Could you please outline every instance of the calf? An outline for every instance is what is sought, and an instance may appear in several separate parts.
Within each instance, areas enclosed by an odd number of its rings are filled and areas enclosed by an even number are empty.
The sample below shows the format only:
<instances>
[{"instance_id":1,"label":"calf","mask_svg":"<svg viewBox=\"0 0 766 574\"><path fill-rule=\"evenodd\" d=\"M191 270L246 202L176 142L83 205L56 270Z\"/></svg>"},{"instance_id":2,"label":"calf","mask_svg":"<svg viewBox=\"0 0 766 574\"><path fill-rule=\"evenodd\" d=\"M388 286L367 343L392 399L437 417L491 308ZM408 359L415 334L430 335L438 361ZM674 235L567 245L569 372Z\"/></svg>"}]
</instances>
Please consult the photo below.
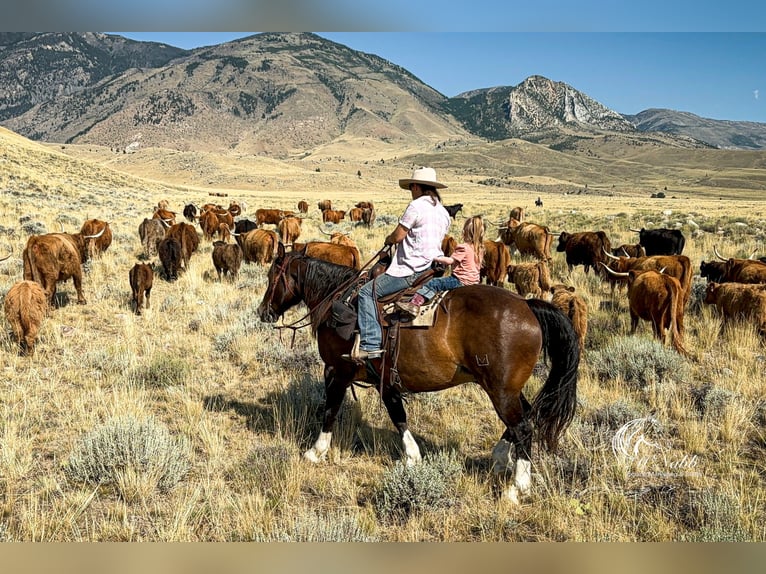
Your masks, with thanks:
<instances>
[{"instance_id":1,"label":"calf","mask_svg":"<svg viewBox=\"0 0 766 574\"><path fill-rule=\"evenodd\" d=\"M213 244L212 258L214 266L217 272L218 280L221 281L223 275L228 274L231 279L235 279L238 274L243 258L243 253L241 248L238 243L229 244L223 241L215 241Z\"/></svg>"},{"instance_id":2,"label":"calf","mask_svg":"<svg viewBox=\"0 0 766 574\"><path fill-rule=\"evenodd\" d=\"M511 261L510 252L508 248L504 243L497 241L485 240L484 245L485 251L480 272L481 277L485 279L487 285L499 286L503 286L508 267Z\"/></svg>"},{"instance_id":3,"label":"calf","mask_svg":"<svg viewBox=\"0 0 766 574\"><path fill-rule=\"evenodd\" d=\"M542 297L544 292L548 292L551 287L551 283L550 276L547 264L543 261L525 263L511 264L507 266L507 274L508 282L514 285L519 295L524 296L531 295L538 298Z\"/></svg>"},{"instance_id":4,"label":"calf","mask_svg":"<svg viewBox=\"0 0 766 574\"><path fill-rule=\"evenodd\" d=\"M550 302L568 316L572 323L577 334L580 350L583 351L587 332L587 318L588 314L587 305L584 299L575 293L575 287L560 284L556 284L551 286L549 291L551 295Z\"/></svg>"},{"instance_id":5,"label":"calf","mask_svg":"<svg viewBox=\"0 0 766 574\"><path fill-rule=\"evenodd\" d=\"M34 354L36 339L43 320L48 310L48 298L39 283L28 280L23 280L14 284L6 295L4 303L5 316L19 345L22 354L29 356Z\"/></svg>"},{"instance_id":6,"label":"calf","mask_svg":"<svg viewBox=\"0 0 766 574\"><path fill-rule=\"evenodd\" d=\"M738 283L723 283L709 282L707 286L704 300L705 304L715 305L722 314L725 320L745 319L754 321L760 335L766 339L766 285L758 285Z\"/></svg>"},{"instance_id":7,"label":"calf","mask_svg":"<svg viewBox=\"0 0 766 574\"><path fill-rule=\"evenodd\" d=\"M150 295L153 283L154 272L151 266L145 263L136 263L129 272L129 278L132 294L132 299L131 304L133 312L137 315L141 315L145 299L145 308L150 309Z\"/></svg>"},{"instance_id":8,"label":"calf","mask_svg":"<svg viewBox=\"0 0 766 574\"><path fill-rule=\"evenodd\" d=\"M178 279L179 271L182 265L183 258L182 245L178 240L172 237L166 237L159 242L158 247L158 252L160 260L162 264L166 280L172 282Z\"/></svg>"}]
</instances>

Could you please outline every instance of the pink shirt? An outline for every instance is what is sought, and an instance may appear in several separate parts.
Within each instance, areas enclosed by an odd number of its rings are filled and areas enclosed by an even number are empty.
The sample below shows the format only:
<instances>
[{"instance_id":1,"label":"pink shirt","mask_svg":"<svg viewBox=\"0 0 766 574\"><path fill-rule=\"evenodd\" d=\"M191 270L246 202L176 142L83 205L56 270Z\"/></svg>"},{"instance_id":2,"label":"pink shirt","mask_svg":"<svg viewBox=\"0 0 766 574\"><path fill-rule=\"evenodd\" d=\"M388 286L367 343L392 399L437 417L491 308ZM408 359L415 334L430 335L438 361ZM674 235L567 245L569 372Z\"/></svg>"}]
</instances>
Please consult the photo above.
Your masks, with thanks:
<instances>
[{"instance_id":1,"label":"pink shirt","mask_svg":"<svg viewBox=\"0 0 766 574\"><path fill-rule=\"evenodd\" d=\"M399 221L402 226L406 227L409 231L403 240L397 246L396 252L386 274L397 277L405 277L428 268L435 257L442 256L441 243L449 228L451 219L448 213L441 203L433 204L433 199L426 194L416 199L411 201Z\"/></svg>"},{"instance_id":2,"label":"pink shirt","mask_svg":"<svg viewBox=\"0 0 766 574\"><path fill-rule=\"evenodd\" d=\"M479 283L480 277L480 265L476 264L475 253L473 246L467 243L459 243L456 247L451 256L454 261L452 269L452 274L460 281L461 285L471 285Z\"/></svg>"}]
</instances>

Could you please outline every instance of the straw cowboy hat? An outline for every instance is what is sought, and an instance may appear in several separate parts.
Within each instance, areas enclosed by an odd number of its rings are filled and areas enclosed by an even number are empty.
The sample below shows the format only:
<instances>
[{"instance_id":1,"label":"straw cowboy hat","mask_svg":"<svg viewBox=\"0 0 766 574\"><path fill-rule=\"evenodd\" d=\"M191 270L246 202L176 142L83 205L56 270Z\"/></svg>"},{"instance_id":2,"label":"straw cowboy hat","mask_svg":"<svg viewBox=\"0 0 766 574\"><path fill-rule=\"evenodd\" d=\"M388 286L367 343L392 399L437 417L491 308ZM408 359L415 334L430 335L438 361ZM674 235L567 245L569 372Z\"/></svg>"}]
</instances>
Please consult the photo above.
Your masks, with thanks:
<instances>
[{"instance_id":1,"label":"straw cowboy hat","mask_svg":"<svg viewBox=\"0 0 766 574\"><path fill-rule=\"evenodd\" d=\"M436 173L433 168L425 167L419 167L414 170L410 179L400 179L399 182L400 187L404 189L409 189L409 184L414 183L428 185L438 189L442 189L447 188L447 186L437 181Z\"/></svg>"}]
</instances>

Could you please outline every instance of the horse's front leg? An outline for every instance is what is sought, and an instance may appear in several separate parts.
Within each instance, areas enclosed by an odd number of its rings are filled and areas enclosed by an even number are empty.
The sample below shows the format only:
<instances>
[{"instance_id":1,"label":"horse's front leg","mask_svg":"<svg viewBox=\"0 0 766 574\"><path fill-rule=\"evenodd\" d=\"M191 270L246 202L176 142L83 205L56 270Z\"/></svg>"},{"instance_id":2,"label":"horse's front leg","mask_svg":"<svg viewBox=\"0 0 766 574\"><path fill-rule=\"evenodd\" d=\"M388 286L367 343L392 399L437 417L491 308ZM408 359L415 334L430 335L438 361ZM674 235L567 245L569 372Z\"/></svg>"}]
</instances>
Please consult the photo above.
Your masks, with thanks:
<instances>
[{"instance_id":1,"label":"horse's front leg","mask_svg":"<svg viewBox=\"0 0 766 574\"><path fill-rule=\"evenodd\" d=\"M407 418L402 399L401 394L390 387L386 386L383 390L382 395L382 399L390 417L393 423L399 432L403 445L405 456L405 462L408 467L418 463L422 460L420 450L414 438L408 429Z\"/></svg>"},{"instance_id":2,"label":"horse's front leg","mask_svg":"<svg viewBox=\"0 0 766 574\"><path fill-rule=\"evenodd\" d=\"M322 429L317 439L312 447L303 454L304 459L316 463L324 459L331 445L332 431L334 425L345 395L348 384L338 380L336 371L333 366L325 366L325 406Z\"/></svg>"}]
</instances>

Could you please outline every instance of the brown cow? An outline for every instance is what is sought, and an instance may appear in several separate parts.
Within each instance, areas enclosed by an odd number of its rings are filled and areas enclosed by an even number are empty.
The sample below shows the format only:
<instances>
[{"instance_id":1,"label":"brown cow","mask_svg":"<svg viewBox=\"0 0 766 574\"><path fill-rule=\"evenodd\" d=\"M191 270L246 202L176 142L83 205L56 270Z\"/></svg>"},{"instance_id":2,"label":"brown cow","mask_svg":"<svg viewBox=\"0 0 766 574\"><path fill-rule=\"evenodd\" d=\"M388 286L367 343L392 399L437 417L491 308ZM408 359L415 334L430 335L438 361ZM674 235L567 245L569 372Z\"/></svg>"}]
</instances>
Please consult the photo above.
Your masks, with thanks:
<instances>
[{"instance_id":1,"label":"brown cow","mask_svg":"<svg viewBox=\"0 0 766 574\"><path fill-rule=\"evenodd\" d=\"M445 256L451 256L457 246L457 242L455 238L450 235L446 235L442 241L441 247L442 251Z\"/></svg>"},{"instance_id":2,"label":"brown cow","mask_svg":"<svg viewBox=\"0 0 766 574\"><path fill-rule=\"evenodd\" d=\"M334 210L329 209L322 211L322 221L325 223L332 223L337 224L346 217L346 211L342 210Z\"/></svg>"},{"instance_id":3,"label":"brown cow","mask_svg":"<svg viewBox=\"0 0 766 574\"><path fill-rule=\"evenodd\" d=\"M655 337L664 343L667 335L671 337L672 346L678 353L687 354L683 344L683 334L682 330L684 309L682 298L683 294L681 284L675 277L653 270L642 271L632 270L629 272L628 289L629 308L631 320L631 334L635 333L640 319L651 322Z\"/></svg>"},{"instance_id":4,"label":"brown cow","mask_svg":"<svg viewBox=\"0 0 766 574\"><path fill-rule=\"evenodd\" d=\"M181 222L170 227L166 232L165 237L177 239L181 246L182 260L184 269L188 269L188 265L192 254L198 249L200 240L195 228L192 224Z\"/></svg>"},{"instance_id":5,"label":"brown cow","mask_svg":"<svg viewBox=\"0 0 766 574\"><path fill-rule=\"evenodd\" d=\"M129 282L131 287L132 295L131 305L133 312L137 315L141 315L144 304L144 300L146 309L150 309L150 296L153 283L154 273L152 268L149 264L143 263L136 263L129 272Z\"/></svg>"},{"instance_id":6,"label":"brown cow","mask_svg":"<svg viewBox=\"0 0 766 574\"><path fill-rule=\"evenodd\" d=\"M317 204L319 211L321 212L328 209L332 209L332 204L331 200L327 199L329 200L320 200Z\"/></svg>"},{"instance_id":7,"label":"brown cow","mask_svg":"<svg viewBox=\"0 0 766 574\"><path fill-rule=\"evenodd\" d=\"M374 207L373 202L369 201L360 201L355 204L355 207L362 209L374 209Z\"/></svg>"},{"instance_id":8,"label":"brown cow","mask_svg":"<svg viewBox=\"0 0 766 574\"><path fill-rule=\"evenodd\" d=\"M507 276L508 282L514 285L519 295L524 296L531 295L535 297L540 298L551 289L551 281L548 266L545 261L511 264L507 268Z\"/></svg>"},{"instance_id":9,"label":"brown cow","mask_svg":"<svg viewBox=\"0 0 766 574\"><path fill-rule=\"evenodd\" d=\"M218 275L218 280L221 281L222 277L228 274L231 280L237 277L243 258L243 251L237 243L229 244L222 241L216 241L213 243L212 260Z\"/></svg>"},{"instance_id":10,"label":"brown cow","mask_svg":"<svg viewBox=\"0 0 766 574\"><path fill-rule=\"evenodd\" d=\"M376 217L376 213L374 208L362 208L362 223L368 227L372 226L374 222Z\"/></svg>"},{"instance_id":11,"label":"brown cow","mask_svg":"<svg viewBox=\"0 0 766 574\"><path fill-rule=\"evenodd\" d=\"M550 302L568 316L572 323L577 334L581 353L584 349L587 332L587 324L588 310L587 305L584 299L575 293L575 287L561 284L556 284L551 286L549 291L551 295Z\"/></svg>"},{"instance_id":12,"label":"brown cow","mask_svg":"<svg viewBox=\"0 0 766 574\"><path fill-rule=\"evenodd\" d=\"M299 201L297 206L299 213L300 213L304 214L308 212L309 206L307 202L308 201L302 200L300 201Z\"/></svg>"},{"instance_id":13,"label":"brown cow","mask_svg":"<svg viewBox=\"0 0 766 574\"><path fill-rule=\"evenodd\" d=\"M520 254L525 255L530 255L542 261L550 262L552 260L550 250L553 239L553 234L551 234L548 227L529 222L521 222L512 218L504 226L500 228L500 239L509 249L514 245Z\"/></svg>"},{"instance_id":14,"label":"brown cow","mask_svg":"<svg viewBox=\"0 0 766 574\"><path fill-rule=\"evenodd\" d=\"M362 264L359 250L356 246L352 246L335 243L325 242L317 242L314 241L306 243L293 243L293 251L304 253L306 256L324 260L337 264L351 267L357 270L361 270Z\"/></svg>"},{"instance_id":15,"label":"brown cow","mask_svg":"<svg viewBox=\"0 0 766 574\"><path fill-rule=\"evenodd\" d=\"M511 263L511 259L509 249L504 243L497 241L485 240L484 243L485 252L480 272L481 278L486 280L486 285L503 286L508 267Z\"/></svg>"},{"instance_id":16,"label":"brown cow","mask_svg":"<svg viewBox=\"0 0 766 574\"><path fill-rule=\"evenodd\" d=\"M149 258L157 253L157 244L164 238L166 229L165 225L158 219L151 219L145 218L139 226L138 232L141 240L145 256Z\"/></svg>"},{"instance_id":17,"label":"brown cow","mask_svg":"<svg viewBox=\"0 0 766 574\"><path fill-rule=\"evenodd\" d=\"M85 240L86 250L89 258L99 255L105 251L111 244L113 238L109 223L96 219L89 219L84 222L79 232Z\"/></svg>"},{"instance_id":18,"label":"brown cow","mask_svg":"<svg viewBox=\"0 0 766 574\"><path fill-rule=\"evenodd\" d=\"M236 201L232 200L228 208L227 207L227 211L231 216L233 222L233 218L239 216L242 212L242 208L240 204Z\"/></svg>"},{"instance_id":19,"label":"brown cow","mask_svg":"<svg viewBox=\"0 0 766 574\"><path fill-rule=\"evenodd\" d=\"M212 210L205 210L199 215L198 222L203 234L203 239L207 241L212 241L214 236L218 231L219 225L219 221L216 213Z\"/></svg>"},{"instance_id":20,"label":"brown cow","mask_svg":"<svg viewBox=\"0 0 766 574\"><path fill-rule=\"evenodd\" d=\"M265 265L270 263L273 259L276 253L279 243L279 239L277 233L271 230L255 229L240 236L241 246L243 254L243 260L248 263L254 262L260 265Z\"/></svg>"},{"instance_id":21,"label":"brown cow","mask_svg":"<svg viewBox=\"0 0 766 574\"><path fill-rule=\"evenodd\" d=\"M176 213L163 208L157 207L153 214L153 218L162 221L167 228L176 223L175 222Z\"/></svg>"},{"instance_id":22,"label":"brown cow","mask_svg":"<svg viewBox=\"0 0 766 574\"><path fill-rule=\"evenodd\" d=\"M559 236L557 251L565 253L568 270L570 274L575 266L583 265L586 276L592 266L596 275L603 276L605 272L599 264L606 261L606 253L611 253L611 242L604 231L599 230L595 232L580 232L574 233L562 232Z\"/></svg>"},{"instance_id":23,"label":"brown cow","mask_svg":"<svg viewBox=\"0 0 766 574\"><path fill-rule=\"evenodd\" d=\"M14 284L6 295L4 303L5 316L12 329L22 354L30 356L34 354L36 341L39 330L48 310L48 300L44 291L40 284L34 281L23 280Z\"/></svg>"},{"instance_id":24,"label":"brown cow","mask_svg":"<svg viewBox=\"0 0 766 574\"><path fill-rule=\"evenodd\" d=\"M706 304L715 305L726 321L742 319L754 321L760 335L766 339L766 285L757 285L731 282L725 283L709 282L707 286L704 300Z\"/></svg>"},{"instance_id":25,"label":"brown cow","mask_svg":"<svg viewBox=\"0 0 766 574\"><path fill-rule=\"evenodd\" d=\"M348 211L349 219L353 222L362 222L363 209L358 207L353 207Z\"/></svg>"},{"instance_id":26,"label":"brown cow","mask_svg":"<svg viewBox=\"0 0 766 574\"><path fill-rule=\"evenodd\" d=\"M756 259L731 258L725 259L718 252L717 248L714 248L715 255L724 263L724 272L720 282L728 282L757 284L766 283L766 263Z\"/></svg>"},{"instance_id":27,"label":"brown cow","mask_svg":"<svg viewBox=\"0 0 766 574\"><path fill-rule=\"evenodd\" d=\"M296 216L295 212L287 210L273 209L264 209L262 208L255 211L256 224L260 227L264 224L278 225L279 221L284 218L290 216Z\"/></svg>"},{"instance_id":28,"label":"brown cow","mask_svg":"<svg viewBox=\"0 0 766 574\"><path fill-rule=\"evenodd\" d=\"M298 217L290 216L291 217L286 217L279 221L277 228L280 237L280 241L287 246L291 246L296 239L301 235L301 224L302 220Z\"/></svg>"},{"instance_id":29,"label":"brown cow","mask_svg":"<svg viewBox=\"0 0 766 574\"><path fill-rule=\"evenodd\" d=\"M84 238L79 234L55 233L41 235L30 235L23 253L23 259L24 279L35 281L40 284L45 292L49 305L53 306L57 282L72 278L77 294L77 304L86 304L82 289L82 263L87 260Z\"/></svg>"},{"instance_id":30,"label":"brown cow","mask_svg":"<svg viewBox=\"0 0 766 574\"><path fill-rule=\"evenodd\" d=\"M662 271L666 274L678 279L683 291L682 303L685 308L691 295L691 286L693 275L690 257L683 255L659 255L639 258L625 257L614 258L607 254L607 258L611 260L608 268L602 261L602 266L608 271L616 271L620 273L626 273L631 270L643 271L648 270ZM625 280L627 276L614 275L609 272L610 280ZM612 294L614 290L614 283L612 283ZM683 330L683 324L680 329Z\"/></svg>"},{"instance_id":31,"label":"brown cow","mask_svg":"<svg viewBox=\"0 0 766 574\"><path fill-rule=\"evenodd\" d=\"M618 247L611 250L611 254L617 257L621 257L621 256L638 258L639 257L646 257L646 249L639 243L637 244L623 244Z\"/></svg>"},{"instance_id":32,"label":"brown cow","mask_svg":"<svg viewBox=\"0 0 766 574\"><path fill-rule=\"evenodd\" d=\"M520 222L524 222L524 215L525 215L523 207L515 207L510 210L509 219L514 219Z\"/></svg>"}]
</instances>

